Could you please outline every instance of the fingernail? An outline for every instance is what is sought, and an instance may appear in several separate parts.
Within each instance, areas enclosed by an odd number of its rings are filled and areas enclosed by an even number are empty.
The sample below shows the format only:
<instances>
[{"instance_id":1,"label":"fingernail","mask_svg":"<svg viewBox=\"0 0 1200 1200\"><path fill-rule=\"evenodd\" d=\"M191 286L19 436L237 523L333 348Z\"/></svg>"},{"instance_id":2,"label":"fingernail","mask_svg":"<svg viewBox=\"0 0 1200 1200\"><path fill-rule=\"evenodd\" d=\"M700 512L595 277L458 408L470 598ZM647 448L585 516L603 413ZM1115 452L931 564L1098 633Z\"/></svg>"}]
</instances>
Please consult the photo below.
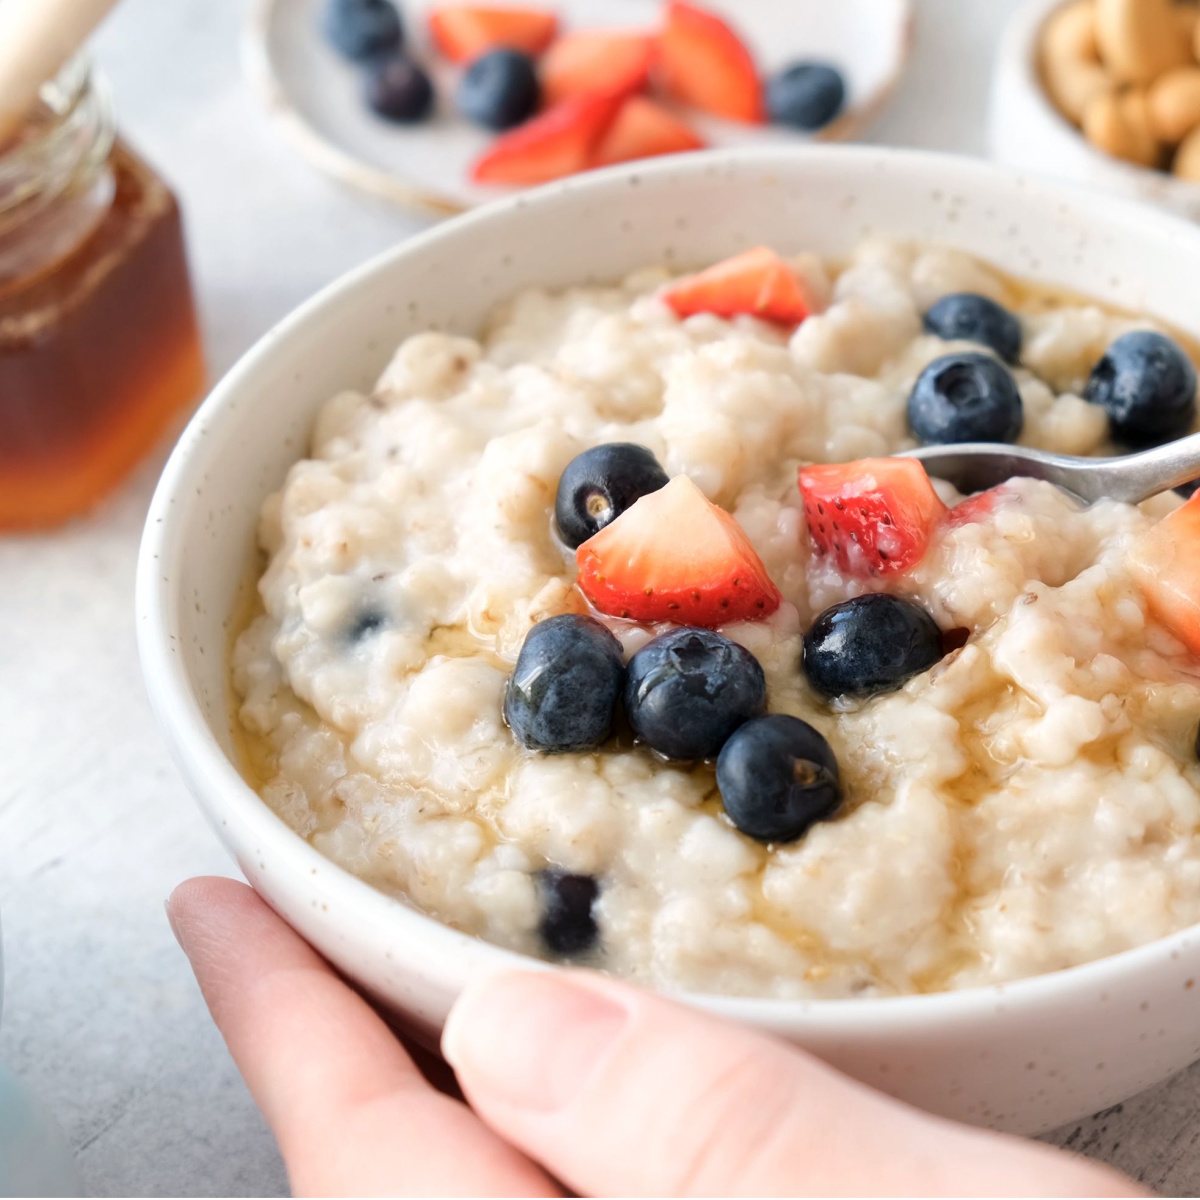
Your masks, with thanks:
<instances>
[{"instance_id":1,"label":"fingernail","mask_svg":"<svg viewBox=\"0 0 1200 1200\"><path fill-rule=\"evenodd\" d=\"M171 904L171 899L169 896L164 902L164 908L169 926L176 941L182 947L182 941L179 934L172 911Z\"/></svg>"},{"instance_id":2,"label":"fingernail","mask_svg":"<svg viewBox=\"0 0 1200 1200\"><path fill-rule=\"evenodd\" d=\"M442 1039L442 1050L468 1092L508 1106L546 1112L562 1108L584 1089L612 1051L630 1017L620 1003L566 976L543 973L514 973L493 977L469 988L451 1013Z\"/></svg>"}]
</instances>

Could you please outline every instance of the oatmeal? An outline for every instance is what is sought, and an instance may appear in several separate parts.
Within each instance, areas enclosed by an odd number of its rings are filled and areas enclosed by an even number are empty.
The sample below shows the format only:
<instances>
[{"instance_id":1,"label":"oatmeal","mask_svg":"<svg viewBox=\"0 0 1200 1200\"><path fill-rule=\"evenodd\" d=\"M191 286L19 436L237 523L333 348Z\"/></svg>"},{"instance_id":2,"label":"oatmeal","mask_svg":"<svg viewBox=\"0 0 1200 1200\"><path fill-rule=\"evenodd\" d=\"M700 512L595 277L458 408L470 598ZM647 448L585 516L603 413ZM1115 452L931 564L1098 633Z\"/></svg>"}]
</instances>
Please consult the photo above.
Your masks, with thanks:
<instances>
[{"instance_id":1,"label":"oatmeal","mask_svg":"<svg viewBox=\"0 0 1200 1200\"><path fill-rule=\"evenodd\" d=\"M660 987L782 998L899 994L1009 981L1113 954L1200 920L1200 666L1171 612L1151 605L1137 550L1178 499L1085 507L1048 485L1022 479L967 502L907 460L862 465L916 445L913 428L960 441L974 420L1052 451L1093 455L1137 434L1143 382L1149 434L1173 437L1195 420L1194 395L1141 366L1159 348L1153 326L1076 301L1039 302L957 251L872 242L839 267L802 256L755 286L752 315L718 316L708 283L647 269L615 287L521 294L496 314L480 340L427 332L404 342L371 395L339 394L320 412L309 453L263 509L262 611L236 642L232 673L263 799L290 826L345 869L459 929L528 954L574 959ZM601 479L574 513L562 510L564 487ZM698 662L716 683L699 691L682 678Z\"/></svg>"}]
</instances>

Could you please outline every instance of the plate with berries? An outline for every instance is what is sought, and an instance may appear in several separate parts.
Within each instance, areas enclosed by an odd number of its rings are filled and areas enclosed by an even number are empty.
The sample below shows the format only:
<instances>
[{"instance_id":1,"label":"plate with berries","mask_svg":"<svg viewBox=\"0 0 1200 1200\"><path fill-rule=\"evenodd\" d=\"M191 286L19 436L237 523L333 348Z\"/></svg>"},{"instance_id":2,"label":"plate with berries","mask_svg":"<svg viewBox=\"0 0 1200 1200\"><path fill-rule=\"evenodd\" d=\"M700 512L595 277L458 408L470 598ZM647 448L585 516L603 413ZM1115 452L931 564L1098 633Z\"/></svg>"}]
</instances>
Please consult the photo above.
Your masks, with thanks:
<instances>
[{"instance_id":1,"label":"plate with berries","mask_svg":"<svg viewBox=\"0 0 1200 1200\"><path fill-rule=\"evenodd\" d=\"M560 0L556 3L461 3L456 0L259 0L246 39L246 69L285 131L314 164L348 184L398 203L449 216L510 192L595 168L655 156L768 141L841 140L854 138L889 99L907 63L913 28L912 0L622 0Z\"/></svg>"}]
</instances>

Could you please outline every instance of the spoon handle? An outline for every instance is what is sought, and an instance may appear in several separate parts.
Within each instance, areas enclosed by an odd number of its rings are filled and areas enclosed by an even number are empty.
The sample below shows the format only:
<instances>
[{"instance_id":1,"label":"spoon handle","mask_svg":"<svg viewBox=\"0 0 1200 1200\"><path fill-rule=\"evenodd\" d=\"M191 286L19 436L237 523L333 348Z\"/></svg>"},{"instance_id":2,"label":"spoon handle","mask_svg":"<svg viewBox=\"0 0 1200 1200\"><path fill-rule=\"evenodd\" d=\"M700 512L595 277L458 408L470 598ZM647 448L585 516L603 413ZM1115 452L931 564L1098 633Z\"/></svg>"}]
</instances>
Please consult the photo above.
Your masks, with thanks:
<instances>
[{"instance_id":1,"label":"spoon handle","mask_svg":"<svg viewBox=\"0 0 1200 1200\"><path fill-rule=\"evenodd\" d=\"M1155 448L1121 458L1107 459L1098 464L1107 484L1101 493L1109 498L1135 504L1176 487L1200 479L1200 432Z\"/></svg>"}]
</instances>

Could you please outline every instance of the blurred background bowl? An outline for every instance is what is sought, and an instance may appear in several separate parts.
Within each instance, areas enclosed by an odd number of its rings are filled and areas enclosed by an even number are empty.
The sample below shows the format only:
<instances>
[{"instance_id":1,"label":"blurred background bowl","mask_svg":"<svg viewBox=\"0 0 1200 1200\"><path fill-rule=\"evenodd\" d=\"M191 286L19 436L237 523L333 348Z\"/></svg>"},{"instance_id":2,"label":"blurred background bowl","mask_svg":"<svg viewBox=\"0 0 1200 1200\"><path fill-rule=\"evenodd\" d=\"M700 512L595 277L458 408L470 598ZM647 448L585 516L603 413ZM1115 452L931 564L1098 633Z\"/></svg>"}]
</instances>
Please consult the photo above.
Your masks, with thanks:
<instances>
[{"instance_id":1,"label":"blurred background bowl","mask_svg":"<svg viewBox=\"0 0 1200 1200\"><path fill-rule=\"evenodd\" d=\"M1140 167L1112 157L1093 147L1073 124L1056 109L1042 82L1038 52L1041 31L1050 16L1068 0L1028 0L1013 16L1002 39L997 56L989 117L989 136L992 156L998 163L1092 186L1171 211L1192 220L1200 220L1200 186L1179 179L1166 172Z\"/></svg>"},{"instance_id":2,"label":"blurred background bowl","mask_svg":"<svg viewBox=\"0 0 1200 1200\"><path fill-rule=\"evenodd\" d=\"M331 50L317 27L326 0L258 0L244 38L244 61L248 76L282 132L315 167L359 190L402 205L446 216L497 198L503 192L470 183L469 166L495 136L472 126L454 113L453 95L458 69L438 59L426 37L426 13L442 0L409 0L403 5L409 42L417 58L429 69L440 99L432 120L412 127L390 124L373 115L362 102L362 71ZM893 96L911 55L915 17L911 0L765 0L706 0L707 7L726 16L747 40L766 75L797 59L829 61L843 73L847 87L847 108L830 124L813 135L769 125L744 126L687 110L685 115L713 147L856 139ZM653 27L661 21L663 0L558 0L564 31L601 27Z\"/></svg>"}]
</instances>

